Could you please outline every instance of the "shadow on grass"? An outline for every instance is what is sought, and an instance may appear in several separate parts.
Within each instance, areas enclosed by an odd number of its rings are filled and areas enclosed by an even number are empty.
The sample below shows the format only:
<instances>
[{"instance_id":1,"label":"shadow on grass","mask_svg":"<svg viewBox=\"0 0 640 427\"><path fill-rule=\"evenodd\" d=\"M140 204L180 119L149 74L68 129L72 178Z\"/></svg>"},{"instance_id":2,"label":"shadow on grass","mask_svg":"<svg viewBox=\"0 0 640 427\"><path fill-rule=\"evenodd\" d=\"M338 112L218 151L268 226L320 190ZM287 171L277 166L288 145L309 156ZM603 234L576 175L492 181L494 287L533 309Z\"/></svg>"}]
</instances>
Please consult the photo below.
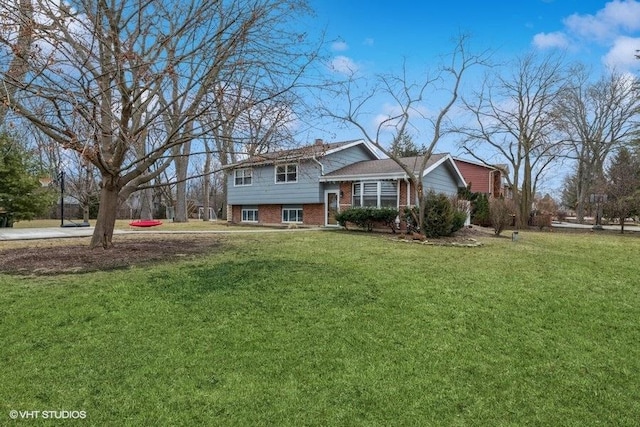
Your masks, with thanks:
<instances>
[{"instance_id":1,"label":"shadow on grass","mask_svg":"<svg viewBox=\"0 0 640 427\"><path fill-rule=\"evenodd\" d=\"M150 284L164 297L177 302L194 302L212 294L226 295L240 293L248 293L253 297L263 294L271 297L278 294L284 295L290 292L310 292L309 297L316 298L319 290L323 289L323 303L329 303L334 306L350 306L367 304L377 301L381 292L378 285L368 278L349 269L333 266L328 270L325 265L317 263L284 259L286 260L264 260L229 261L214 265L182 267L177 275L155 274L149 277ZM346 283L350 283L349 287L336 286L335 283Z\"/></svg>"}]
</instances>

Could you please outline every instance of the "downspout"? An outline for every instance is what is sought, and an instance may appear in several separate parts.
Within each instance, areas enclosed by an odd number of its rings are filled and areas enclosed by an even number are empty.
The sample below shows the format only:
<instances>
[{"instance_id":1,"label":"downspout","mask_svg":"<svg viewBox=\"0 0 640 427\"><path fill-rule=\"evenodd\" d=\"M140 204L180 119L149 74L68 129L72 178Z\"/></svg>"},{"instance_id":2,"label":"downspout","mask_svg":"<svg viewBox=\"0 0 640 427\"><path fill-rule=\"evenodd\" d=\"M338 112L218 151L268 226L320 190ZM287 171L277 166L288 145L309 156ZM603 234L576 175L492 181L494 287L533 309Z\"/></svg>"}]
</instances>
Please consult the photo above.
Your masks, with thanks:
<instances>
[{"instance_id":1,"label":"downspout","mask_svg":"<svg viewBox=\"0 0 640 427\"><path fill-rule=\"evenodd\" d=\"M317 159L315 155L312 158L313 162L314 161L320 166L321 170L321 176L324 176L325 172L324 171L324 165Z\"/></svg>"}]
</instances>

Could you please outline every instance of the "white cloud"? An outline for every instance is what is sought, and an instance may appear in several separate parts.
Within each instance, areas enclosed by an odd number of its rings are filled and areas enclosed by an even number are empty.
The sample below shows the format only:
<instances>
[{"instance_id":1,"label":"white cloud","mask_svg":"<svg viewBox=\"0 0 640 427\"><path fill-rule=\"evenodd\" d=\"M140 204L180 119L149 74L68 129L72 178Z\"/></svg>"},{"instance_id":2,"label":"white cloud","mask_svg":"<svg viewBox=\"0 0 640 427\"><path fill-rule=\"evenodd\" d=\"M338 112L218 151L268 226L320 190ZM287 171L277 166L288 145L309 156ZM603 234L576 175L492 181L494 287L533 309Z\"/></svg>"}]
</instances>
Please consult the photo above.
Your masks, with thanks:
<instances>
[{"instance_id":1,"label":"white cloud","mask_svg":"<svg viewBox=\"0 0 640 427\"><path fill-rule=\"evenodd\" d=\"M640 2L633 0L615 0L606 4L604 8L600 10L594 15L583 15L575 14L570 16L563 21L568 32L589 39L603 41L614 38L621 32L632 32L640 30Z\"/></svg>"},{"instance_id":2,"label":"white cloud","mask_svg":"<svg viewBox=\"0 0 640 427\"><path fill-rule=\"evenodd\" d=\"M535 34L532 44L539 49L555 48L590 51L597 45L609 51L602 56L602 62L611 67L625 70L637 64L634 54L640 47L640 39L635 37L640 30L640 0L613 0L606 3L603 8L592 14L574 14L567 17L563 20L564 28L557 32Z\"/></svg>"},{"instance_id":3,"label":"white cloud","mask_svg":"<svg viewBox=\"0 0 640 427\"><path fill-rule=\"evenodd\" d=\"M550 33L539 33L534 36L533 43L534 46L540 49L559 48L563 49L568 47L570 43L567 35L561 32L554 32Z\"/></svg>"},{"instance_id":4,"label":"white cloud","mask_svg":"<svg viewBox=\"0 0 640 427\"><path fill-rule=\"evenodd\" d=\"M624 70L638 66L638 59L636 59L635 54L636 50L640 49L640 38L621 36L616 39L607 54L602 59L604 64L609 67L622 69Z\"/></svg>"},{"instance_id":5,"label":"white cloud","mask_svg":"<svg viewBox=\"0 0 640 427\"><path fill-rule=\"evenodd\" d=\"M333 52L334 51L340 52L348 50L349 48L347 43L343 41L336 41L331 44L331 48Z\"/></svg>"},{"instance_id":6,"label":"white cloud","mask_svg":"<svg viewBox=\"0 0 640 427\"><path fill-rule=\"evenodd\" d=\"M333 58L330 63L330 68L334 71L342 74L351 75L355 74L359 69L358 65L356 64L354 60L346 56L340 55Z\"/></svg>"}]
</instances>

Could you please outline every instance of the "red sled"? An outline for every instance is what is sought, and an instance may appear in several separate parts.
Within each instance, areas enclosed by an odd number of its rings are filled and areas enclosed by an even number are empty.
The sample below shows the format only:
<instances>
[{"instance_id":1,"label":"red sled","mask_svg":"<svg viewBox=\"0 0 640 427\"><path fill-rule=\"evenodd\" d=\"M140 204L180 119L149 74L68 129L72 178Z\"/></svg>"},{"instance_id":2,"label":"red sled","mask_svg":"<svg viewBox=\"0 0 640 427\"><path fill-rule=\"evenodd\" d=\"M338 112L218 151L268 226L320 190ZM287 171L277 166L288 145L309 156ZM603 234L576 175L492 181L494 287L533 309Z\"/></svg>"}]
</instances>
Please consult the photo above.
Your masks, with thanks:
<instances>
[{"instance_id":1,"label":"red sled","mask_svg":"<svg viewBox=\"0 0 640 427\"><path fill-rule=\"evenodd\" d=\"M162 225L162 221L158 220L136 220L130 222L129 225L135 227L152 227Z\"/></svg>"}]
</instances>

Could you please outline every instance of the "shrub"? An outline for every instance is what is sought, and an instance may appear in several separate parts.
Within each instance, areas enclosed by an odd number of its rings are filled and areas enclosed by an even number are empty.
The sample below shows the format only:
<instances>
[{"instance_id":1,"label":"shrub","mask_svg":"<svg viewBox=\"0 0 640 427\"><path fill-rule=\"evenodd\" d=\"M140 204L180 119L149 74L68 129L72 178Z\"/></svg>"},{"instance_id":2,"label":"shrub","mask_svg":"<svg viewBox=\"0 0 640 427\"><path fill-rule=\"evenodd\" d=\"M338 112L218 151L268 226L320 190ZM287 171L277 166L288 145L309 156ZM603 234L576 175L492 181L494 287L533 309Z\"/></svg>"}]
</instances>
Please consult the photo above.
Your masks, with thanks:
<instances>
[{"instance_id":1,"label":"shrub","mask_svg":"<svg viewBox=\"0 0 640 427\"><path fill-rule=\"evenodd\" d=\"M474 193L474 197L472 199L472 203L471 222L476 225L483 226L487 226L491 225L490 210L489 200L485 194L481 193Z\"/></svg>"},{"instance_id":2,"label":"shrub","mask_svg":"<svg viewBox=\"0 0 640 427\"><path fill-rule=\"evenodd\" d=\"M424 226L424 234L428 237L434 237L449 236L453 231L454 213L455 211L448 197L443 194L437 194L432 191L426 194L426 205L425 214L423 222Z\"/></svg>"},{"instance_id":3,"label":"shrub","mask_svg":"<svg viewBox=\"0 0 640 427\"><path fill-rule=\"evenodd\" d=\"M536 211L531 213L531 218L529 224L530 225L537 227L541 230L545 227L552 228L552 215L549 213L544 213Z\"/></svg>"},{"instance_id":4,"label":"shrub","mask_svg":"<svg viewBox=\"0 0 640 427\"><path fill-rule=\"evenodd\" d=\"M435 238L449 236L463 227L467 218L467 212L459 207L458 203L452 200L446 195L441 193L437 194L432 191L425 196L426 200L426 204L425 215L423 219L424 230L420 230L418 226L419 211L418 207L405 208L403 215L409 231L416 231L427 237Z\"/></svg>"},{"instance_id":5,"label":"shrub","mask_svg":"<svg viewBox=\"0 0 640 427\"><path fill-rule=\"evenodd\" d=\"M451 203L454 208L454 214L452 226L452 234L459 230L463 228L467 220L469 207L469 201L465 199L459 198L452 198Z\"/></svg>"},{"instance_id":6,"label":"shrub","mask_svg":"<svg viewBox=\"0 0 640 427\"><path fill-rule=\"evenodd\" d=\"M506 227L511 223L513 211L512 203L502 198L495 198L490 200L489 205L489 213L491 224L494 230L495 235L499 236Z\"/></svg>"},{"instance_id":7,"label":"shrub","mask_svg":"<svg viewBox=\"0 0 640 427\"><path fill-rule=\"evenodd\" d=\"M467 217L467 213L463 211L459 210L455 210L453 218L452 227L452 231L450 232L454 233L464 227Z\"/></svg>"},{"instance_id":8,"label":"shrub","mask_svg":"<svg viewBox=\"0 0 640 427\"><path fill-rule=\"evenodd\" d=\"M399 213L397 209L389 208L357 207L353 207L340 212L336 215L336 219L341 226L347 228L347 223L352 223L359 227L368 231L372 230L375 224L381 224L389 227L395 234L395 221Z\"/></svg>"}]
</instances>

